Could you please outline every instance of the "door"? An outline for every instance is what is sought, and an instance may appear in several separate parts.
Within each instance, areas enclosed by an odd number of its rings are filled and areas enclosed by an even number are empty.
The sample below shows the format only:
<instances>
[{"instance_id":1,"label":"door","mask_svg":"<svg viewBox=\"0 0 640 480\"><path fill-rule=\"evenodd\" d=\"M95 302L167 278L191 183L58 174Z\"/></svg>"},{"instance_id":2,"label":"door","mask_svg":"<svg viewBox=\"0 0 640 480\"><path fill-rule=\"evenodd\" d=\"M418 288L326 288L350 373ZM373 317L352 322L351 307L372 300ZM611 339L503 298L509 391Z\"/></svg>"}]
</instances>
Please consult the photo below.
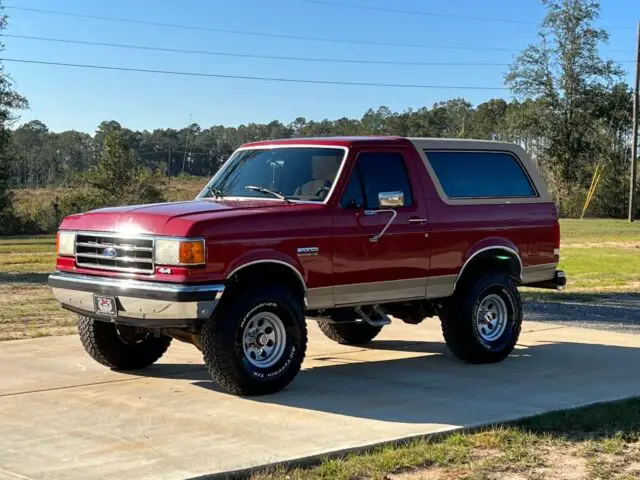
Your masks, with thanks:
<instances>
[{"instance_id":1,"label":"door","mask_svg":"<svg viewBox=\"0 0 640 480\"><path fill-rule=\"evenodd\" d=\"M359 152L334 217L334 235L333 262L335 283L334 300L336 306L379 303L391 301L425 298L429 264L427 242L427 212L419 176L411 162L407 162L407 152L400 149L364 151Z\"/></svg>"}]
</instances>

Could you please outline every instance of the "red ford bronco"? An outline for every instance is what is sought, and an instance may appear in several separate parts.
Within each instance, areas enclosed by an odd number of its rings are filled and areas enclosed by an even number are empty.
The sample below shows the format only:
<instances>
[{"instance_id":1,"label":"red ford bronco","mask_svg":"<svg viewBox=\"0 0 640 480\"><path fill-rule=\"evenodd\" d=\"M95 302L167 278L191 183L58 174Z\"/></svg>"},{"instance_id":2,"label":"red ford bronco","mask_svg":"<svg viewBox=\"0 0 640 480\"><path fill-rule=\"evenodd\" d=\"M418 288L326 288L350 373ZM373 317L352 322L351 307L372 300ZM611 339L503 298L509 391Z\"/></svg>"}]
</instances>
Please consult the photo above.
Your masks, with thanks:
<instances>
[{"instance_id":1,"label":"red ford bronco","mask_svg":"<svg viewBox=\"0 0 640 480\"><path fill-rule=\"evenodd\" d=\"M102 209L65 218L58 233L56 270L48 281L63 308L78 313L80 340L91 357L107 367L124 370L145 368L161 358L173 338L191 343L202 351L208 371L222 389L237 395L274 393L289 384L300 370L308 343L305 318L317 321L324 335L342 344L367 344L394 318L413 324L439 315L446 344L457 358L470 363L498 362L508 356L517 342L523 320L518 285L561 290L567 280L558 269L560 232L556 207L528 155L517 145L496 142L388 137L351 137L282 140L250 143L237 150L193 201Z\"/></svg>"}]
</instances>

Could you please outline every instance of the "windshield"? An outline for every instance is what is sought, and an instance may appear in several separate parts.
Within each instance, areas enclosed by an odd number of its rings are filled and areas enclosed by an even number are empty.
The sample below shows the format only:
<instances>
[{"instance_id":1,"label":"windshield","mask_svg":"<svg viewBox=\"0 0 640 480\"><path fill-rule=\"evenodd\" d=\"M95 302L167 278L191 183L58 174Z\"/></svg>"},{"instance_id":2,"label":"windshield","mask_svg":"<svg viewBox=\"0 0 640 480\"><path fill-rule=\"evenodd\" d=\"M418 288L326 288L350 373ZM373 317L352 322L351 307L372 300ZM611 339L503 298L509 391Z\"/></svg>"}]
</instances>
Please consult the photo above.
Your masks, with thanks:
<instances>
[{"instance_id":1,"label":"windshield","mask_svg":"<svg viewBox=\"0 0 640 480\"><path fill-rule=\"evenodd\" d=\"M212 197L236 197L277 198L277 193L287 199L320 202L324 201L331 189L345 155L345 150L340 148L299 147L291 148L281 148L243 150L236 152L216 175L203 191L199 198Z\"/></svg>"}]
</instances>

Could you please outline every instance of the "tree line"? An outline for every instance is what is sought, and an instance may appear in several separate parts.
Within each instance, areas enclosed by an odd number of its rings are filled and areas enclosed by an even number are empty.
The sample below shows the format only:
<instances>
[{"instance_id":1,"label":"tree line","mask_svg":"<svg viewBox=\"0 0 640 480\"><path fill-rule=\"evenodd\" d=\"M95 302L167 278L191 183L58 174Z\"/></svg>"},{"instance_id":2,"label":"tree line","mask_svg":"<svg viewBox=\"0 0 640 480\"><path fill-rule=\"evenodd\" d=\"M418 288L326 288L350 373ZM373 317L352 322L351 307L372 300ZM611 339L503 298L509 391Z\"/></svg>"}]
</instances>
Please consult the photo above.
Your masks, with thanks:
<instances>
[{"instance_id":1,"label":"tree line","mask_svg":"<svg viewBox=\"0 0 640 480\"><path fill-rule=\"evenodd\" d=\"M4 128L0 143L1 169L0 190L15 189L50 187L74 187L75 194L57 199L54 211L61 215L105 204L161 200L164 179L184 174L208 177L213 175L234 149L247 142L267 139L343 135L387 135L486 139L518 143L528 150L549 186L563 216L579 216L596 169L602 172L589 214L607 217L623 217L627 209L632 116L632 93L618 64L601 56L598 48L609 39L607 31L593 26L599 15L599 2L595 0L541 0L547 11L536 42L524 49L515 59L503 78L513 94L509 99L495 98L475 106L463 98L454 98L420 108L396 112L383 105L369 110L360 117L317 121L300 117L290 122L251 123L234 127L216 125L206 128L193 124L181 129L131 130L113 120L101 122L93 135L77 131L51 132L42 121L32 121L11 130ZM9 117L21 102L2 95L2 91L16 93L0 78L0 104L7 117L2 126L9 126ZM109 182L121 185L122 191L105 191ZM109 170L126 169L121 178Z\"/></svg>"}]
</instances>

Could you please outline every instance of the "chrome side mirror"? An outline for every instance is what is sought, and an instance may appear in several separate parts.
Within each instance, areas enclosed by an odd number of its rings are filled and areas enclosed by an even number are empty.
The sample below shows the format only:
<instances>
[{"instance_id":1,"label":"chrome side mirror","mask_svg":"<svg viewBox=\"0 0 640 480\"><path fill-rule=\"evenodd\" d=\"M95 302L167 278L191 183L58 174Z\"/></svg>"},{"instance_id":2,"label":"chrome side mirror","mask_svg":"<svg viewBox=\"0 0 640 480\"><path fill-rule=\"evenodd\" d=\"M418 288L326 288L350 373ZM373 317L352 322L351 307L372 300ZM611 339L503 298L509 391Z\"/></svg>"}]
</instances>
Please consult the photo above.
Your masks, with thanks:
<instances>
[{"instance_id":1,"label":"chrome side mirror","mask_svg":"<svg viewBox=\"0 0 640 480\"><path fill-rule=\"evenodd\" d=\"M378 196L379 206L381 208L397 208L405 206L404 197L404 193L400 191L394 191L392 192L380 192Z\"/></svg>"}]
</instances>

